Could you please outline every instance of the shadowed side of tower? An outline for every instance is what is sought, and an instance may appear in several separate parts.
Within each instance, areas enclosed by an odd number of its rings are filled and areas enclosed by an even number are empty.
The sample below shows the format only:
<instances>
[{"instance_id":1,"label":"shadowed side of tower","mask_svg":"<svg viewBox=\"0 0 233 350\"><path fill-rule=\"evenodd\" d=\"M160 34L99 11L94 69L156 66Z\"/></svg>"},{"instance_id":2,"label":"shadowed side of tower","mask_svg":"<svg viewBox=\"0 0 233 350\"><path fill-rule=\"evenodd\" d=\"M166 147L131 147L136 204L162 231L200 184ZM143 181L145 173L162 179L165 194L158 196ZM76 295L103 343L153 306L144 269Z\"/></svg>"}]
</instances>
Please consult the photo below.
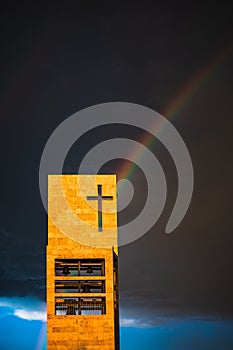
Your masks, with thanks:
<instances>
[{"instance_id":1,"label":"shadowed side of tower","mask_svg":"<svg viewBox=\"0 0 233 350\"><path fill-rule=\"evenodd\" d=\"M48 350L119 350L119 320L118 297L118 263L117 230L116 183L116 175L50 175L48 182L48 235L47 258L47 290Z\"/></svg>"}]
</instances>

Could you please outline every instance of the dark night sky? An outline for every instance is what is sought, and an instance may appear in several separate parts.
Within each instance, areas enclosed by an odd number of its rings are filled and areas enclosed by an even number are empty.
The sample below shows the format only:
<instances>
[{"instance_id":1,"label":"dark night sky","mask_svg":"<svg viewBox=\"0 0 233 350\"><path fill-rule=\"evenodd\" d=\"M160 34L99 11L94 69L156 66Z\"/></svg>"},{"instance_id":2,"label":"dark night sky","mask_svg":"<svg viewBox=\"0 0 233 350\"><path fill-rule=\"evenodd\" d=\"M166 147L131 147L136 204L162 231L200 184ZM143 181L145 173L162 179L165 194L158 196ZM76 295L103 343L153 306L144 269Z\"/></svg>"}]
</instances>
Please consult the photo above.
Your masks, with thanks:
<instances>
[{"instance_id":1,"label":"dark night sky","mask_svg":"<svg viewBox=\"0 0 233 350\"><path fill-rule=\"evenodd\" d=\"M183 138L189 150L194 167L195 185L192 202L186 216L177 229L169 236L163 232L174 201L177 185L172 161L158 142L150 148L160 159L168 175L170 196L163 214L153 229L137 241L120 249L120 272L121 312L124 317L140 318L156 324L172 317L196 317L206 319L231 318L233 314L232 255L233 238L232 233L232 123L233 101L232 97L233 79L232 59L233 47L232 37L233 33L231 7L221 3L208 5L188 2L147 5L120 5L115 1L104 5L79 2L68 5L5 5L1 10L1 105L0 109L1 121L1 183L0 202L1 212L0 231L1 253L0 277L1 281L0 297L35 295L43 300L45 296L45 251L47 231L46 216L39 194L38 173L41 154L47 140L55 128L68 117L77 111L95 104L114 101L131 102L150 107L170 119ZM226 54L209 76L201 84L193 96L174 116L166 115L167 106L189 83L219 55ZM74 172L76 164L94 144L114 135L120 136L122 129L101 128L80 140L67 159L65 172ZM142 130L124 130L124 135L141 141L144 135ZM135 185L135 191L144 189L139 184L145 180L137 169L132 178ZM118 172L122 164L116 162L108 165L103 169ZM122 221L132 214L133 208L119 216ZM138 196L136 205L141 206Z\"/></svg>"}]
</instances>

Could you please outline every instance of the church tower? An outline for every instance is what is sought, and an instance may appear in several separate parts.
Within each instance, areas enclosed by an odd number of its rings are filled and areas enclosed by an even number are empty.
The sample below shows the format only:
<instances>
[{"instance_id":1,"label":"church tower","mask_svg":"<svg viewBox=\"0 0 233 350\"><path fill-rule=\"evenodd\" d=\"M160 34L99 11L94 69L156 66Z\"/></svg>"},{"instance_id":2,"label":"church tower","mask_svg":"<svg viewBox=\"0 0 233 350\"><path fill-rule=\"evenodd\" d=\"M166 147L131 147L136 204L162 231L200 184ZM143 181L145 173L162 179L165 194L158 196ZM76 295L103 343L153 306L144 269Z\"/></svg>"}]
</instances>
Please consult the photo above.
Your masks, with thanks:
<instances>
[{"instance_id":1,"label":"church tower","mask_svg":"<svg viewBox=\"0 0 233 350\"><path fill-rule=\"evenodd\" d=\"M47 286L48 350L119 350L119 320L118 297L118 260L117 227L116 175L49 175L48 182L48 235L47 258Z\"/></svg>"}]
</instances>

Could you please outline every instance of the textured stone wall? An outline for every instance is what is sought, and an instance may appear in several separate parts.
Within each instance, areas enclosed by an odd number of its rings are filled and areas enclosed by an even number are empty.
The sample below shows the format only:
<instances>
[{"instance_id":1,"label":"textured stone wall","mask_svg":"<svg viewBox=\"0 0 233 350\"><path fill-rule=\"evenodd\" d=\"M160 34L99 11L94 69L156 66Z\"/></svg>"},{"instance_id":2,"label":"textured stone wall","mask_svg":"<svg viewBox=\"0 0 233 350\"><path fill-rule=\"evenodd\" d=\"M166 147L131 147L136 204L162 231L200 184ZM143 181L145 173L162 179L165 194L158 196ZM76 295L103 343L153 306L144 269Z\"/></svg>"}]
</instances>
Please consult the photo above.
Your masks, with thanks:
<instances>
[{"instance_id":1,"label":"textured stone wall","mask_svg":"<svg viewBox=\"0 0 233 350\"><path fill-rule=\"evenodd\" d=\"M48 225L47 270L47 306L48 328L48 350L108 350L118 350L115 346L114 321L114 298L113 275L113 249L117 254L117 230L116 197L116 177L112 175L81 175L81 180L79 175L50 175L48 190L48 208L49 212ZM106 315L55 315L55 296L62 297L87 297L99 296L106 297ZM96 258L105 259L105 276L97 277L90 276L86 277L55 276L55 259L91 259ZM64 293L55 293L55 280L71 280L76 279L92 279L105 280L105 293L94 294L90 293ZM103 231L98 233L98 222L97 201L87 201L85 196L97 196L97 184L102 184L103 195L110 195L114 197L112 201L103 201ZM71 209L68 209L63 197L67 200Z\"/></svg>"}]
</instances>

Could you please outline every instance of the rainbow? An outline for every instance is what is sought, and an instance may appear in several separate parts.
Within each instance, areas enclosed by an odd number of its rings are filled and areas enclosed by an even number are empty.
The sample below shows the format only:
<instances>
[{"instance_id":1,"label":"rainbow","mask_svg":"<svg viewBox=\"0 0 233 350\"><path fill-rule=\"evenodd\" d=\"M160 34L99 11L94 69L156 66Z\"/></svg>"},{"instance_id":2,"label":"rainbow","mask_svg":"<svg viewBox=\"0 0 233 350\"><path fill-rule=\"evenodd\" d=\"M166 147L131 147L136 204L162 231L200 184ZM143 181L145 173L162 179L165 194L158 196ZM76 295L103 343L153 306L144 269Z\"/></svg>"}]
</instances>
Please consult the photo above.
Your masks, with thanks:
<instances>
[{"instance_id":1,"label":"rainbow","mask_svg":"<svg viewBox=\"0 0 233 350\"><path fill-rule=\"evenodd\" d=\"M35 349L36 350L46 350L47 348L47 340L46 342L47 338L46 336L47 332L47 323L43 322L42 323L42 324L37 341L37 343Z\"/></svg>"},{"instance_id":2,"label":"rainbow","mask_svg":"<svg viewBox=\"0 0 233 350\"><path fill-rule=\"evenodd\" d=\"M226 46L216 55L203 67L186 83L183 86L180 90L175 96L171 98L167 104L163 109L161 114L170 120L174 119L185 108L195 95L195 94L201 90L204 86L217 72L233 55L233 47L230 45ZM133 165L127 163L126 165L121 168L117 176L119 180L125 178L129 179L134 171L136 166L135 162ZM142 143L145 147L149 148L156 140L153 135L149 135L141 139L138 143ZM129 159L133 160L137 160L143 157L143 153L139 150L135 149L133 154L130 154ZM161 132L164 126L156 124L156 126L152 126L152 128L156 127L156 133Z\"/></svg>"},{"instance_id":3,"label":"rainbow","mask_svg":"<svg viewBox=\"0 0 233 350\"><path fill-rule=\"evenodd\" d=\"M214 76L222 65L232 56L233 52L233 48L230 44L223 49L216 55L202 68L196 73L194 77L187 82L182 88L177 95L172 98L164 109L163 108L162 114L166 116L170 119L174 117L182 110L186 107L191 100L194 95Z\"/></svg>"}]
</instances>

